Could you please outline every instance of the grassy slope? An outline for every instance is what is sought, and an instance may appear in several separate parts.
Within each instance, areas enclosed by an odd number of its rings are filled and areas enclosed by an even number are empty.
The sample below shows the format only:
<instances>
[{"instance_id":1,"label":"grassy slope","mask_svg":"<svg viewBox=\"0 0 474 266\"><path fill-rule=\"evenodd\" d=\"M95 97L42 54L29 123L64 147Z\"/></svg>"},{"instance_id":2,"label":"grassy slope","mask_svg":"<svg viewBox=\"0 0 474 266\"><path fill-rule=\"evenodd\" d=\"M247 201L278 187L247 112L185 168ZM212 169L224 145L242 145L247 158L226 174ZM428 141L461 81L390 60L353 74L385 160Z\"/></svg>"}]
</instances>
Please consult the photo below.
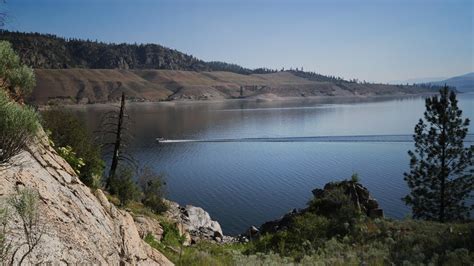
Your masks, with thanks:
<instances>
[{"instance_id":1,"label":"grassy slope","mask_svg":"<svg viewBox=\"0 0 474 266\"><path fill-rule=\"evenodd\" d=\"M173 93L167 89L157 84L154 84L140 77L129 71L119 70L105 70L79 69L57 70L49 70L37 69L35 72L37 81L37 85L31 96L33 102L44 104L50 100L56 98L67 100L74 102L83 98L87 98L92 102L102 102L113 101L119 98L122 91L126 92L128 97L145 98L152 101L157 101L164 98Z\"/></svg>"},{"instance_id":2,"label":"grassy slope","mask_svg":"<svg viewBox=\"0 0 474 266\"><path fill-rule=\"evenodd\" d=\"M347 96L386 95L400 95L408 93L414 93L425 92L425 89L377 84L334 83L313 81L300 77L288 72L283 72L268 74L261 74L243 75L230 72L204 72L165 70L124 70L102 69L36 69L37 85L29 101L40 104L46 104L50 101L59 100L68 103L95 103L115 101L119 98L122 91L126 92L128 97L143 101L178 100L218 100L235 98L239 96L241 86L244 86L244 98L266 98L316 96Z\"/></svg>"},{"instance_id":3,"label":"grassy slope","mask_svg":"<svg viewBox=\"0 0 474 266\"><path fill-rule=\"evenodd\" d=\"M153 213L139 203L134 202L129 204L125 208L135 214L144 215L160 221L164 231L163 240L157 241L150 235L146 236L145 241L153 247L157 249L177 265L294 265L298 263L305 265L376 265L402 264L413 265L421 265L430 263L448 265L470 265L474 257L474 226L474 222L458 223L443 223L425 221L380 219L374 219L362 218L349 234L329 238L321 237L321 244L315 247L305 246L306 252L305 256L297 258L283 256L274 250L276 244L291 255L292 241L304 237L298 236L280 239L279 243L274 243L266 236L257 241L246 243L240 243L220 244L208 242L203 242L187 247L181 246L181 238L173 222L162 216ZM312 228L316 231L302 233L317 236L323 228ZM117 201L112 197L108 196L112 202Z\"/></svg>"}]
</instances>

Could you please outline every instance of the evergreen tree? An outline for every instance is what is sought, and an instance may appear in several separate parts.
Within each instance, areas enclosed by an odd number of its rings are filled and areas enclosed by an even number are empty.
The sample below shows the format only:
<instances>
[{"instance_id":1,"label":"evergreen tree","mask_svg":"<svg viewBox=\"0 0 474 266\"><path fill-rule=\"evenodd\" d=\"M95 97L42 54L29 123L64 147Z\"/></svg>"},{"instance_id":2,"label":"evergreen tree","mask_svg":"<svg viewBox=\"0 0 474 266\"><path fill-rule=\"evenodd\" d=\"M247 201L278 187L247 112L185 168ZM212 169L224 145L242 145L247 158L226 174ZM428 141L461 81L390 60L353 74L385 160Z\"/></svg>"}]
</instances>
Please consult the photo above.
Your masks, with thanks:
<instances>
[{"instance_id":1,"label":"evergreen tree","mask_svg":"<svg viewBox=\"0 0 474 266\"><path fill-rule=\"evenodd\" d=\"M463 143L468 131L469 119L462 119L462 112L459 108L455 93L446 86L440 90L440 96L434 96L426 99L426 110L423 117L415 127L414 139L415 143L415 151L408 151L410 158L410 172L405 174L405 178L411 191L403 200L412 208L413 217L418 218L443 222L453 220L461 220L469 217L469 210L474 207L466 205L465 201L471 196L474 186L473 156L474 146L466 148Z\"/></svg>"}]
</instances>

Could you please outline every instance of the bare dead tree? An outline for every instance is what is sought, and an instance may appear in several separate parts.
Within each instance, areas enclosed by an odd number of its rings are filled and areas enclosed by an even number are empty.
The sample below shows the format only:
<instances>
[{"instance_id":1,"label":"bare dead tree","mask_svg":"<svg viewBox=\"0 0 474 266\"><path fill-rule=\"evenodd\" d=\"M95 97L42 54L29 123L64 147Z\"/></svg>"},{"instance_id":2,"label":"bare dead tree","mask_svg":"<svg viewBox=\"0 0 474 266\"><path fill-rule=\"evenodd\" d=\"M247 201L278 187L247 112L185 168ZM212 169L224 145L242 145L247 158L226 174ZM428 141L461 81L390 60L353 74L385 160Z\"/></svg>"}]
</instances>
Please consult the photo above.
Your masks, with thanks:
<instances>
[{"instance_id":1,"label":"bare dead tree","mask_svg":"<svg viewBox=\"0 0 474 266\"><path fill-rule=\"evenodd\" d=\"M107 112L103 116L100 128L97 132L99 137L99 142L104 152L105 157L111 157L111 164L105 184L106 189L110 189L110 181L115 178L117 169L121 161L137 170L137 164L134 158L128 153L129 143L133 138L129 131L131 123L130 118L126 111L125 93L122 93L119 109Z\"/></svg>"},{"instance_id":2,"label":"bare dead tree","mask_svg":"<svg viewBox=\"0 0 474 266\"><path fill-rule=\"evenodd\" d=\"M118 159L120 155L120 146L122 139L122 133L121 135L123 124L123 120L125 104L125 95L126 94L122 93L121 100L121 102L119 114L117 125L116 133L116 137L114 146L114 150L112 160L111 169L110 167L109 177L115 177L116 169L118 165Z\"/></svg>"}]
</instances>

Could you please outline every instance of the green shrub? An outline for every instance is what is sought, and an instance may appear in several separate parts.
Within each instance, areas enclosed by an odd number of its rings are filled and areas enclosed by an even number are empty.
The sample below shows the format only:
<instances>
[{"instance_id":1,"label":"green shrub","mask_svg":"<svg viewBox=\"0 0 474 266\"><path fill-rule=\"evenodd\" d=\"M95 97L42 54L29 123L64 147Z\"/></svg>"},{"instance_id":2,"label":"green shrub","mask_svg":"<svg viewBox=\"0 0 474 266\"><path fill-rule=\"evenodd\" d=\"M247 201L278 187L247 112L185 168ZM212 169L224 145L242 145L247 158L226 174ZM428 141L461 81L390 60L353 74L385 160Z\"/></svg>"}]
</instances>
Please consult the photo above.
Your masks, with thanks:
<instances>
[{"instance_id":1,"label":"green shrub","mask_svg":"<svg viewBox=\"0 0 474 266\"><path fill-rule=\"evenodd\" d=\"M444 265L453 265L451 266L460 265L469 265L473 263L474 261L474 252L470 251L465 248L459 248L461 249L456 249L452 251L446 251L444 263Z\"/></svg>"},{"instance_id":2,"label":"green shrub","mask_svg":"<svg viewBox=\"0 0 474 266\"><path fill-rule=\"evenodd\" d=\"M12 157L18 154L21 150L25 149L28 142L32 140L38 129L38 118L36 112L31 108L26 106L22 106L10 100L4 90L0 88L0 164L7 163L10 159Z\"/></svg>"},{"instance_id":3,"label":"green shrub","mask_svg":"<svg viewBox=\"0 0 474 266\"><path fill-rule=\"evenodd\" d=\"M295 258L298 260L302 259L306 255L312 254L325 243L329 234L330 224L330 220L323 216L319 216L313 213L307 212L294 218L289 226L288 230L279 231L273 234L267 234L261 237L256 241L253 242L249 253L262 252L266 253L270 252L274 252L284 256Z\"/></svg>"},{"instance_id":4,"label":"green shrub","mask_svg":"<svg viewBox=\"0 0 474 266\"><path fill-rule=\"evenodd\" d=\"M249 255L262 253L269 254L275 253L284 257L289 257L304 265L312 261L317 261L323 264L338 265L384 265L388 264L403 265L470 265L467 262L474 260L474 223L456 224L444 224L440 223L408 220L402 221L393 221L384 219L372 220L368 219L357 222L355 227L344 236L333 235L332 224L335 220L327 219L327 223L318 220L317 215L305 214L296 218L288 230L262 236L248 246L245 254Z\"/></svg>"},{"instance_id":5,"label":"green shrub","mask_svg":"<svg viewBox=\"0 0 474 266\"><path fill-rule=\"evenodd\" d=\"M159 223L162 226L163 230L163 236L162 243L165 245L171 246L175 246L176 247L181 245L183 241L183 239L179 232L178 228L175 224L164 221L163 221Z\"/></svg>"},{"instance_id":6,"label":"green shrub","mask_svg":"<svg viewBox=\"0 0 474 266\"><path fill-rule=\"evenodd\" d=\"M467 249L470 253L470 257L474 256L473 252L474 250L474 223L472 222L465 224L443 224L435 222L426 222L420 221L408 220L400 222L393 222L392 227L392 235L394 242L390 245L391 257L392 261L401 263L404 261L408 261L419 264L424 263L426 264L431 262L438 265L448 264L455 259L453 255L458 252L462 256L462 249Z\"/></svg>"},{"instance_id":7,"label":"green shrub","mask_svg":"<svg viewBox=\"0 0 474 266\"><path fill-rule=\"evenodd\" d=\"M351 177L351 182L358 183L360 180L359 175L357 173L353 173Z\"/></svg>"},{"instance_id":8,"label":"green shrub","mask_svg":"<svg viewBox=\"0 0 474 266\"><path fill-rule=\"evenodd\" d=\"M67 147L61 147L57 148L58 154L65 159L78 174L80 173L80 169L85 165L83 159L77 156L70 146L65 146Z\"/></svg>"},{"instance_id":9,"label":"green shrub","mask_svg":"<svg viewBox=\"0 0 474 266\"><path fill-rule=\"evenodd\" d=\"M6 41L0 41L0 69L1 87L7 89L10 95L14 100L19 101L24 100L32 91L36 83L34 73L32 69L28 67L21 64L20 59L17 55L12 48L10 43Z\"/></svg>"},{"instance_id":10,"label":"green shrub","mask_svg":"<svg viewBox=\"0 0 474 266\"><path fill-rule=\"evenodd\" d=\"M310 212L327 217L331 220L330 232L330 236L337 236L335 235L343 236L349 233L354 227L361 217L361 213L356 207L348 195L345 194L343 188L334 188L327 193L323 198L313 198L309 203L309 208Z\"/></svg>"},{"instance_id":11,"label":"green shrub","mask_svg":"<svg viewBox=\"0 0 474 266\"><path fill-rule=\"evenodd\" d=\"M154 248L159 250L161 252L176 265L200 265L204 266L213 265L256 265L254 264L242 264L236 259L243 260L239 257L246 258L246 256L239 256L244 248L244 244L237 243L229 244L220 244L203 241L200 242L191 246L183 246L184 237L180 236L178 231L175 225L165 221L160 222L163 228L164 234L162 240L158 241L150 234L147 235L144 240Z\"/></svg>"},{"instance_id":12,"label":"green shrub","mask_svg":"<svg viewBox=\"0 0 474 266\"><path fill-rule=\"evenodd\" d=\"M143 169L141 174L139 178L139 183L143 193L142 203L156 213L162 213L166 211L168 207L163 200L164 191L163 187L165 184L162 179L163 179L161 175L156 174L151 168L147 167Z\"/></svg>"},{"instance_id":13,"label":"green shrub","mask_svg":"<svg viewBox=\"0 0 474 266\"><path fill-rule=\"evenodd\" d=\"M88 131L84 122L71 112L62 110L54 106L52 109L42 112L42 122L44 127L48 130L50 138L54 144L59 154L63 156L68 162L76 165L75 169L83 183L92 188L97 188L100 184L100 179L103 173L105 167L105 163L101 157L100 147L94 144L93 137ZM82 158L83 163L79 166L76 162L76 158ZM61 152L60 149L71 149L68 153ZM73 154L74 152L74 156L68 156Z\"/></svg>"},{"instance_id":14,"label":"green shrub","mask_svg":"<svg viewBox=\"0 0 474 266\"><path fill-rule=\"evenodd\" d=\"M343 188L339 187L335 187L325 193L321 196L310 201L308 209L304 212L292 218L287 229L261 237L250 246L248 253L262 252L266 253L273 252L296 259L296 261L302 260L305 256L309 256L317 253L324 245L327 240L332 238L341 239L346 238L350 240L356 239L365 230L363 217L358 210L348 195L345 194Z\"/></svg>"},{"instance_id":15,"label":"green shrub","mask_svg":"<svg viewBox=\"0 0 474 266\"><path fill-rule=\"evenodd\" d=\"M118 197L120 201L120 206L124 206L132 201L139 201L141 197L141 192L138 186L133 179L133 171L128 168L119 168L117 173L115 177L110 179L110 192Z\"/></svg>"},{"instance_id":16,"label":"green shrub","mask_svg":"<svg viewBox=\"0 0 474 266\"><path fill-rule=\"evenodd\" d=\"M39 196L38 192L36 190L28 188L23 188L17 195L13 195L9 200L9 204L15 213L19 218L20 227L22 230L22 236L15 234L16 239L12 246L12 257L9 264L16 265L23 265L23 261L27 258L32 251L39 246L42 239L46 231L46 225L41 217L41 213L38 208ZM20 260L16 263L15 263L17 256ZM14 255L20 255L20 252L23 252L23 255L19 256Z\"/></svg>"}]
</instances>

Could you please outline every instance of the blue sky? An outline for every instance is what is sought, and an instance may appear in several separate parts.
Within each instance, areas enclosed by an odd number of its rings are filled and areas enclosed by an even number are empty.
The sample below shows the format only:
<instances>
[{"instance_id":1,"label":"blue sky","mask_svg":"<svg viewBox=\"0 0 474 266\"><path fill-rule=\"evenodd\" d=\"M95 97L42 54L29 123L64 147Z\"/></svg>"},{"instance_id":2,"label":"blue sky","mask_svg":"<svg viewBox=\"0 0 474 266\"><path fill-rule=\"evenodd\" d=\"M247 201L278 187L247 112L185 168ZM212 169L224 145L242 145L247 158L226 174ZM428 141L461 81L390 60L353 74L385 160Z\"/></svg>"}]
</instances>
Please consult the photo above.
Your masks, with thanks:
<instances>
[{"instance_id":1,"label":"blue sky","mask_svg":"<svg viewBox=\"0 0 474 266\"><path fill-rule=\"evenodd\" d=\"M282 68L299 67L325 74L370 81L387 81L427 77L447 77L474 71L474 24L474 1L440 0L336 0L332 1L274 0L162 0L8 0L5 8L9 15L7 28L12 30L51 33L66 37L88 38L109 42L156 43L188 53L204 60L219 60L252 68L261 67Z\"/></svg>"}]
</instances>

